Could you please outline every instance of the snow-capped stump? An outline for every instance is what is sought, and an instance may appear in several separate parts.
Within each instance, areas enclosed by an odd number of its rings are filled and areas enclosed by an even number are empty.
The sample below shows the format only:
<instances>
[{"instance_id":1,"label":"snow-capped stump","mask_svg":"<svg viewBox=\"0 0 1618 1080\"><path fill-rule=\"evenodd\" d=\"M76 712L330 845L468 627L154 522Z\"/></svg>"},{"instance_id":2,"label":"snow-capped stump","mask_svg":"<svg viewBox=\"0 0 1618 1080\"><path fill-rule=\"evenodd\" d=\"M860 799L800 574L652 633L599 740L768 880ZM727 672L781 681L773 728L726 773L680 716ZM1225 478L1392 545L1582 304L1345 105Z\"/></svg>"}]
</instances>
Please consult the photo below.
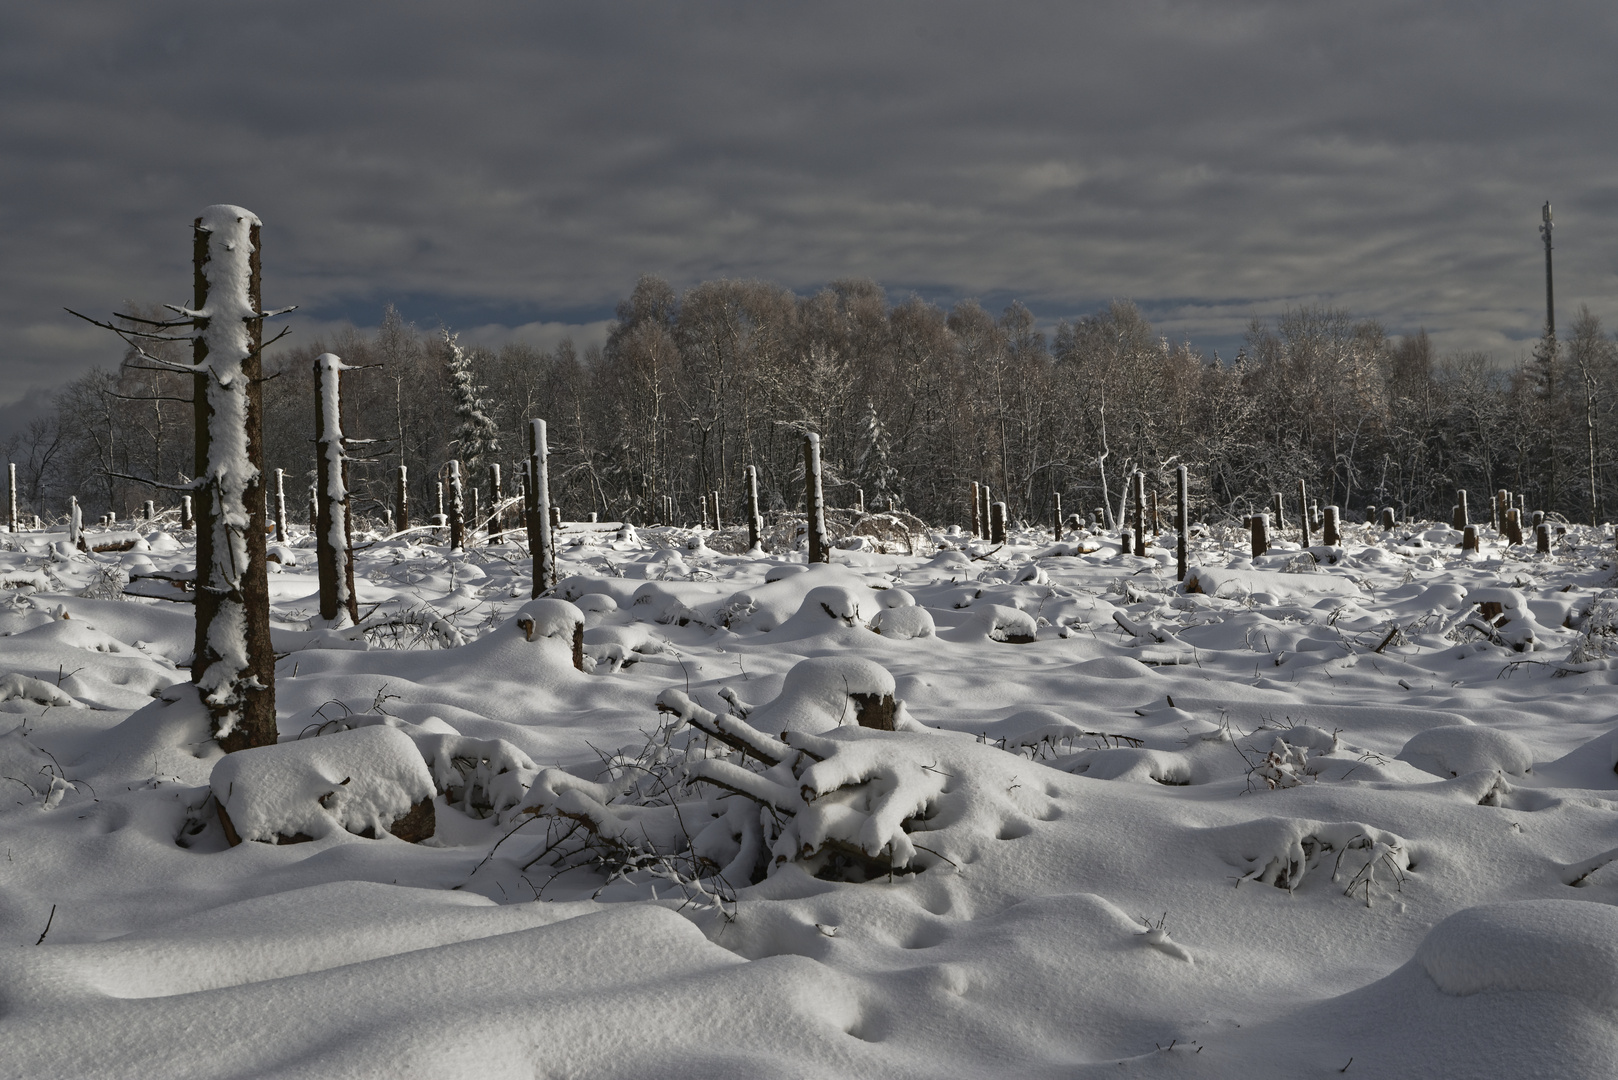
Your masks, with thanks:
<instances>
[{"instance_id":1,"label":"snow-capped stump","mask_svg":"<svg viewBox=\"0 0 1618 1080\"><path fill-rule=\"evenodd\" d=\"M578 607L567 601L549 598L530 601L521 608L515 620L515 625L530 642L548 640L562 643L570 649L573 666L580 671L585 670L584 635L584 615Z\"/></svg>"},{"instance_id":2,"label":"snow-capped stump","mask_svg":"<svg viewBox=\"0 0 1618 1080\"><path fill-rule=\"evenodd\" d=\"M903 705L895 702L895 678L885 669L872 661L852 656L815 657L800 661L786 675L777 698L751 711L747 719L756 729L773 734L794 731L817 734L848 724L883 730L893 730L903 714Z\"/></svg>"},{"instance_id":3,"label":"snow-capped stump","mask_svg":"<svg viewBox=\"0 0 1618 1080\"><path fill-rule=\"evenodd\" d=\"M1037 634L1037 625L1033 617L1017 608L1001 605L988 605L976 608L979 615L979 623L987 637L993 641L1015 644L1033 643Z\"/></svg>"},{"instance_id":4,"label":"snow-capped stump","mask_svg":"<svg viewBox=\"0 0 1618 1080\"><path fill-rule=\"evenodd\" d=\"M371 839L386 833L414 843L434 834L434 779L414 741L404 732L389 726L370 726L317 737L244 750L224 756L214 767L209 784L219 808L219 817L232 846L248 840L282 844L317 840L340 829Z\"/></svg>"},{"instance_id":5,"label":"snow-capped stump","mask_svg":"<svg viewBox=\"0 0 1618 1080\"><path fill-rule=\"evenodd\" d=\"M1605 1011L1618 1002L1618 910L1608 904L1574 900L1540 899L1482 905L1455 912L1432 929L1415 953L1415 960L1444 994L1463 996L1492 991L1545 992L1569 995Z\"/></svg>"},{"instance_id":6,"label":"snow-capped stump","mask_svg":"<svg viewBox=\"0 0 1618 1080\"><path fill-rule=\"evenodd\" d=\"M637 620L684 626L694 621L701 623L699 614L666 585L658 582L648 582L638 588L633 595L630 606L633 615Z\"/></svg>"},{"instance_id":7,"label":"snow-capped stump","mask_svg":"<svg viewBox=\"0 0 1618 1080\"><path fill-rule=\"evenodd\" d=\"M1423 771L1447 778L1483 770L1496 770L1513 775L1522 775L1531 771L1534 759L1533 751L1523 740L1507 732L1476 725L1457 725L1431 728L1416 734L1404 746L1396 757Z\"/></svg>"},{"instance_id":8,"label":"snow-capped stump","mask_svg":"<svg viewBox=\"0 0 1618 1080\"><path fill-rule=\"evenodd\" d=\"M931 614L926 608L918 606L884 607L876 613L869 624L871 631L883 636L898 639L928 638L936 635L936 624Z\"/></svg>"}]
</instances>

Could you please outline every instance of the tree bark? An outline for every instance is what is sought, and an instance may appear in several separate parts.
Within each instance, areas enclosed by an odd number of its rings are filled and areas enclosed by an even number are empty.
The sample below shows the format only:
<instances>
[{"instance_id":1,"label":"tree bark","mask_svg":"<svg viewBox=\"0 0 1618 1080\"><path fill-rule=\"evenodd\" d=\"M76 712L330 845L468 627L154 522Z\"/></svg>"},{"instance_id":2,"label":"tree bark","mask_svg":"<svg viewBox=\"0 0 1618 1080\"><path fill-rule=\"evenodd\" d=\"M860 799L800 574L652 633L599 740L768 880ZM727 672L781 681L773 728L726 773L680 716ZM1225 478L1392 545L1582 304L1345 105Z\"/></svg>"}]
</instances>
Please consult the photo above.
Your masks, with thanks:
<instances>
[{"instance_id":1,"label":"tree bark","mask_svg":"<svg viewBox=\"0 0 1618 1080\"><path fill-rule=\"evenodd\" d=\"M825 522L820 450L820 436L814 432L804 435L805 484L808 539L808 552L807 561L811 563L830 563L829 539Z\"/></svg>"},{"instance_id":2,"label":"tree bark","mask_svg":"<svg viewBox=\"0 0 1618 1080\"><path fill-rule=\"evenodd\" d=\"M1177 468L1177 580L1184 581L1188 571L1189 519L1188 473L1186 466L1182 465Z\"/></svg>"},{"instance_id":3,"label":"tree bark","mask_svg":"<svg viewBox=\"0 0 1618 1080\"><path fill-rule=\"evenodd\" d=\"M532 597L536 599L554 587L557 577L555 554L553 546L552 515L548 481L548 447L546 423L543 419L531 419L529 426L529 455L528 464L533 512L530 521L529 540L532 557Z\"/></svg>"},{"instance_id":4,"label":"tree bark","mask_svg":"<svg viewBox=\"0 0 1618 1080\"><path fill-rule=\"evenodd\" d=\"M498 463L489 464L489 479L491 495L491 511L488 529L488 539L491 544L503 543L503 494L501 468Z\"/></svg>"},{"instance_id":5,"label":"tree bark","mask_svg":"<svg viewBox=\"0 0 1618 1080\"><path fill-rule=\"evenodd\" d=\"M351 625L359 620L353 573L347 458L341 424L341 373L347 366L333 353L322 353L314 363L316 397L317 489L315 537L321 618L331 625Z\"/></svg>"},{"instance_id":6,"label":"tree bark","mask_svg":"<svg viewBox=\"0 0 1618 1080\"><path fill-rule=\"evenodd\" d=\"M261 375L262 323L259 219L238 207L211 206L193 224L194 311L199 332L193 340L195 433L194 475L198 477L196 627L192 675L210 712L212 735L226 752L275 743L274 654L270 639L264 504Z\"/></svg>"},{"instance_id":7,"label":"tree bark","mask_svg":"<svg viewBox=\"0 0 1618 1080\"><path fill-rule=\"evenodd\" d=\"M749 552L757 552L761 550L763 526L763 520L759 504L757 469L756 465L747 465L746 470L746 484L749 539Z\"/></svg>"}]
</instances>

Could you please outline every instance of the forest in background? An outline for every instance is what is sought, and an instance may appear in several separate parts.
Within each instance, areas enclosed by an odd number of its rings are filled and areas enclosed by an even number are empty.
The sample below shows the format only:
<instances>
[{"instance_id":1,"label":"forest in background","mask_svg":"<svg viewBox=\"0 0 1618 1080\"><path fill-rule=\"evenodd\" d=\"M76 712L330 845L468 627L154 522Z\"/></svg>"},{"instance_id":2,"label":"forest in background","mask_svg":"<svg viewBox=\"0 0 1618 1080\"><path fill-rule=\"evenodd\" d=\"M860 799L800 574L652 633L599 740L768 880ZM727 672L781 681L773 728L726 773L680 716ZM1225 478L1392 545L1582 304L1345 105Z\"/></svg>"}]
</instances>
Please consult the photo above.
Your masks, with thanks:
<instances>
[{"instance_id":1,"label":"forest in background","mask_svg":"<svg viewBox=\"0 0 1618 1080\"><path fill-rule=\"evenodd\" d=\"M265 467L285 469L290 514L299 521L314 467L313 357L328 350L361 369L343 375L344 433L373 441L357 448L352 480L357 515L379 519L392 504L397 465L408 465L413 506L429 514L449 460L459 460L487 506L487 465L502 464L507 497L517 494L529 417L549 422L551 496L566 516L654 523L669 496L681 524L702 520L701 496L716 490L727 521L741 519L744 467L756 464L766 512L802 509L802 433L820 433L828 503L905 510L935 524L967 523L969 482L987 483L1015 520L1048 521L1053 492L1069 514L1119 504L1127 475L1137 469L1166 497L1178 464L1189 466L1196 516L1215 520L1266 509L1277 491L1293 505L1300 479L1320 505L1393 507L1400 518L1449 518L1457 489L1471 490L1475 507L1500 487L1524 494L1529 506L1581 522L1603 521L1616 494L1618 346L1586 309L1561 343L1543 337L1529 359L1510 367L1483 353L1436 356L1426 333L1398 337L1336 308L1304 307L1252 325L1240 354L1225 361L1160 336L1133 305L1124 301L1044 335L1020 302L995 315L969 300L947 310L913 296L896 302L870 280L836 281L807 298L766 282L711 280L680 293L648 275L621 304L604 347L486 346L404 322L390 305L374 337L354 332L266 354ZM147 367L131 353L117 369L96 369L74 381L4 451L17 466L22 511L60 518L75 495L87 513L131 516L146 499L173 507L177 492L141 482L184 483L194 466L189 378Z\"/></svg>"}]
</instances>

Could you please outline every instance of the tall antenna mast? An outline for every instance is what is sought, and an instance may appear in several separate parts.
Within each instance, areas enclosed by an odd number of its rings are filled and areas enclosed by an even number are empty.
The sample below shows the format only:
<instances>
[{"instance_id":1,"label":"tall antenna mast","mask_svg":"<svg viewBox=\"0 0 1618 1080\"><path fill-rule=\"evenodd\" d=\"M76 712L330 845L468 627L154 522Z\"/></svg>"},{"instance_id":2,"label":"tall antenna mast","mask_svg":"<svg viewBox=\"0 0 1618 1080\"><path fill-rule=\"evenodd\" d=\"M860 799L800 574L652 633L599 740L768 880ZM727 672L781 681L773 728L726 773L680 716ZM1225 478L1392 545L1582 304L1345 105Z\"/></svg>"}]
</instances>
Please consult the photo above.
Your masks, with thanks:
<instances>
[{"instance_id":1,"label":"tall antenna mast","mask_svg":"<svg viewBox=\"0 0 1618 1080\"><path fill-rule=\"evenodd\" d=\"M1554 341L1555 337L1554 302L1552 268L1552 234L1553 226L1551 205L1548 200L1543 206L1542 215L1543 220L1540 230L1545 246L1546 298L1547 305L1546 330L1548 338Z\"/></svg>"}]
</instances>

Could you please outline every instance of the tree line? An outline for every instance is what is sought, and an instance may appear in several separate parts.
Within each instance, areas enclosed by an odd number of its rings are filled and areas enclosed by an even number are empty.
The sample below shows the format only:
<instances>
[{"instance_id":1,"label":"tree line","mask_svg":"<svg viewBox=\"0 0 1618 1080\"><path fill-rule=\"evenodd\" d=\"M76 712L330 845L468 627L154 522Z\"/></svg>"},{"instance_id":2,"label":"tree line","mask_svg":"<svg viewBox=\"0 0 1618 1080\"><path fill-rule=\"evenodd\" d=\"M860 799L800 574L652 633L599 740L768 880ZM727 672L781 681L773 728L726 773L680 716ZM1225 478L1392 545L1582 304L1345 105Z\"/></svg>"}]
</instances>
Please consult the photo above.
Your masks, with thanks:
<instances>
[{"instance_id":1,"label":"tree line","mask_svg":"<svg viewBox=\"0 0 1618 1080\"><path fill-rule=\"evenodd\" d=\"M1438 356L1425 333L1390 337L1378 323L1327 307L1300 307L1252 324L1237 357L1222 360L1162 337L1128 301L1042 333L1020 302L995 315L971 300L946 309L913 296L895 300L870 280L837 280L809 297L760 281L709 280L682 293L648 275L620 305L604 346L482 346L441 327L417 328L389 306L374 336L352 331L266 356L263 390L266 467L287 472L289 503L314 481L314 357L330 350L356 369L343 373L343 431L366 442L351 465L355 514L380 522L393 505L397 466L407 466L415 516L432 513L447 464L454 459L488 506L488 465L503 465L507 497L518 494L527 418L549 421L552 497L566 516L649 522L697 523L713 491L727 523L742 519L745 466L755 465L766 512L802 512L803 433L820 435L826 498L834 506L907 511L935 524L966 523L968 484L986 483L1015 519L1048 522L1053 493L1069 511L1119 513L1128 476L1140 469L1150 489L1169 494L1177 465L1189 466L1197 516L1215 519L1259 512L1303 481L1317 500L1360 515L1367 506L1393 507L1401 517L1449 519L1457 490L1521 492L1530 506L1576 521L1601 521L1618 492L1618 348L1592 313L1582 309L1565 342L1544 337L1530 358L1508 365L1480 352ZM190 381L131 356L72 381L9 447L25 511L59 518L74 495L89 512L131 516L147 499L173 506L173 491L143 482L183 483L194 466Z\"/></svg>"}]
</instances>

